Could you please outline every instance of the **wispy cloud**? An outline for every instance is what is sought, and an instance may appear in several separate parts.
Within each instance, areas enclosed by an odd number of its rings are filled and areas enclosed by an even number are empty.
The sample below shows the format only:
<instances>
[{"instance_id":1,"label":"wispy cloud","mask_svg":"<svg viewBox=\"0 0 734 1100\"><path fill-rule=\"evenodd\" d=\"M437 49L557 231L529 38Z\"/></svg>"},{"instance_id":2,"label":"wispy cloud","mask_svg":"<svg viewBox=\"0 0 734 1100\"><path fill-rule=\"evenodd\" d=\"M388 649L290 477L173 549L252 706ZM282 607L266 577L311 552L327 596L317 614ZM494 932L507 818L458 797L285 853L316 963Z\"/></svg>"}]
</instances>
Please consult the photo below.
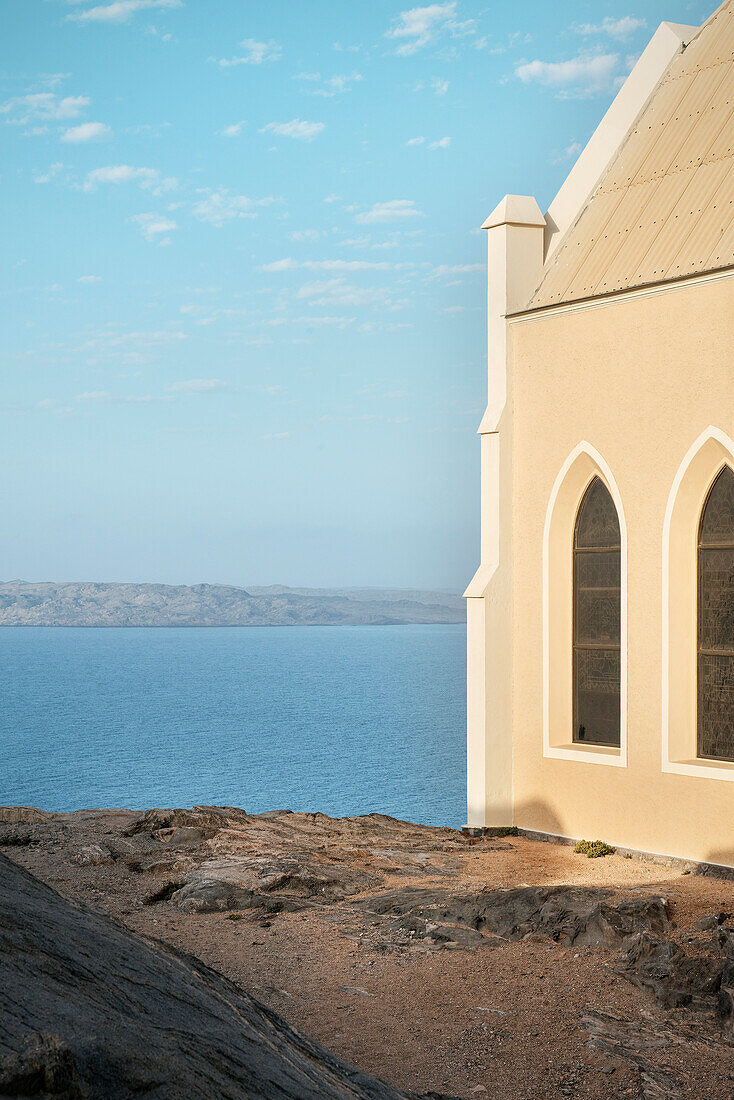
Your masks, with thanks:
<instances>
[{"instance_id":1,"label":"wispy cloud","mask_svg":"<svg viewBox=\"0 0 734 1100\"><path fill-rule=\"evenodd\" d=\"M47 169L42 171L36 170L33 173L33 182L39 184L45 184L58 177L64 168L63 162L55 162Z\"/></svg>"},{"instance_id":2,"label":"wispy cloud","mask_svg":"<svg viewBox=\"0 0 734 1100\"><path fill-rule=\"evenodd\" d=\"M245 52L241 55L230 58L209 58L223 68L235 67L243 64L258 65L267 62L279 60L282 52L279 44L273 41L264 42L253 39L244 39L239 45Z\"/></svg>"},{"instance_id":3,"label":"wispy cloud","mask_svg":"<svg viewBox=\"0 0 734 1100\"><path fill-rule=\"evenodd\" d=\"M96 190L98 186L107 184L116 185L133 182L157 195L177 188L177 180L171 177L163 178L158 170L145 167L138 168L128 165L102 166L89 172L83 185L83 190L89 192Z\"/></svg>"},{"instance_id":4,"label":"wispy cloud","mask_svg":"<svg viewBox=\"0 0 734 1100\"><path fill-rule=\"evenodd\" d=\"M581 153L583 146L578 141L573 141L560 152L553 154L550 159L551 164L558 165L575 158Z\"/></svg>"},{"instance_id":5,"label":"wispy cloud","mask_svg":"<svg viewBox=\"0 0 734 1100\"><path fill-rule=\"evenodd\" d=\"M646 19L628 16L617 19L607 16L598 24L586 24L574 25L572 29L577 33L586 36L598 34L607 34L613 37L623 39L627 38L636 31L647 26Z\"/></svg>"},{"instance_id":6,"label":"wispy cloud","mask_svg":"<svg viewBox=\"0 0 734 1100\"><path fill-rule=\"evenodd\" d=\"M612 86L619 62L619 54L598 53L598 54L580 55L564 61L552 62L537 60L520 64L514 69L515 76L525 83L536 82L546 86L568 90L559 92L562 96L584 96L598 94L607 90Z\"/></svg>"},{"instance_id":7,"label":"wispy cloud","mask_svg":"<svg viewBox=\"0 0 734 1100\"><path fill-rule=\"evenodd\" d=\"M433 77L429 81L419 80L413 87L413 91L418 92L426 90L433 91L436 96L444 96L448 91L450 85L448 79L437 77Z\"/></svg>"},{"instance_id":8,"label":"wispy cloud","mask_svg":"<svg viewBox=\"0 0 734 1100\"><path fill-rule=\"evenodd\" d=\"M109 125L99 122L86 122L68 129L63 133L60 140L63 142L76 144L81 143L97 141L111 136L112 131Z\"/></svg>"},{"instance_id":9,"label":"wispy cloud","mask_svg":"<svg viewBox=\"0 0 734 1100\"><path fill-rule=\"evenodd\" d=\"M169 8L179 8L183 6L182 0L115 0L111 3L98 5L79 12L71 13L66 16L66 20L84 23L98 22L116 24L125 23L137 12L143 10Z\"/></svg>"},{"instance_id":10,"label":"wispy cloud","mask_svg":"<svg viewBox=\"0 0 734 1100\"><path fill-rule=\"evenodd\" d=\"M382 223L422 216L422 212L416 208L414 200L396 199L385 202L375 204L367 210L357 213L356 220L363 224Z\"/></svg>"},{"instance_id":11,"label":"wispy cloud","mask_svg":"<svg viewBox=\"0 0 734 1100\"><path fill-rule=\"evenodd\" d=\"M385 305L387 294L384 288L374 287L360 287L348 284L343 277L317 281L302 285L296 293L296 298L309 301L313 305L331 307L345 307L349 308L373 305Z\"/></svg>"},{"instance_id":12,"label":"wispy cloud","mask_svg":"<svg viewBox=\"0 0 734 1100\"><path fill-rule=\"evenodd\" d=\"M346 75L335 75L324 79L319 72L305 72L296 75L296 79L305 83L302 90L308 94L329 98L350 91L353 84L358 83L364 80L362 74L356 72Z\"/></svg>"},{"instance_id":13,"label":"wispy cloud","mask_svg":"<svg viewBox=\"0 0 734 1100\"><path fill-rule=\"evenodd\" d=\"M271 205L276 200L271 197L256 200L240 195L232 195L225 189L220 187L216 189L202 189L199 193L204 196L193 206L193 214L200 220L220 228L231 221L241 218L257 218L257 207Z\"/></svg>"},{"instance_id":14,"label":"wispy cloud","mask_svg":"<svg viewBox=\"0 0 734 1100\"><path fill-rule=\"evenodd\" d=\"M194 394L205 393L226 388L227 384L222 380L215 378L204 379L199 378L197 379L183 380L172 383L168 388L172 393L181 393Z\"/></svg>"},{"instance_id":15,"label":"wispy cloud","mask_svg":"<svg viewBox=\"0 0 734 1100\"><path fill-rule=\"evenodd\" d=\"M169 402L174 400L173 395L119 395L106 391L98 390L96 391L87 391L76 395L76 400L80 402L103 405L142 405L161 402Z\"/></svg>"},{"instance_id":16,"label":"wispy cloud","mask_svg":"<svg viewBox=\"0 0 734 1100\"><path fill-rule=\"evenodd\" d=\"M298 140L311 141L325 129L325 124L320 122L303 121L299 119L295 119L288 122L282 123L270 122L260 129L260 133L270 132L280 136L285 136Z\"/></svg>"},{"instance_id":17,"label":"wispy cloud","mask_svg":"<svg viewBox=\"0 0 734 1100\"><path fill-rule=\"evenodd\" d=\"M471 273L481 272L485 272L485 265L480 263L474 264L444 265L438 265L431 273L429 277L432 279Z\"/></svg>"},{"instance_id":18,"label":"wispy cloud","mask_svg":"<svg viewBox=\"0 0 734 1100\"><path fill-rule=\"evenodd\" d=\"M344 272L386 270L391 270L395 265L383 261L375 262L356 260L352 261L344 260L299 261L289 257L263 265L260 270L271 273L292 270L299 268L316 271Z\"/></svg>"},{"instance_id":19,"label":"wispy cloud","mask_svg":"<svg viewBox=\"0 0 734 1100\"><path fill-rule=\"evenodd\" d=\"M390 29L386 33L386 37L402 40L395 52L401 56L409 56L447 33L454 37L475 33L475 20L458 21L456 0L451 2L417 7L401 12Z\"/></svg>"},{"instance_id":20,"label":"wispy cloud","mask_svg":"<svg viewBox=\"0 0 734 1100\"><path fill-rule=\"evenodd\" d=\"M11 98L0 105L0 115L7 116L5 121L17 125L25 125L35 121L60 121L76 118L91 103L88 96L72 96L60 97L52 92L42 92Z\"/></svg>"},{"instance_id":21,"label":"wispy cloud","mask_svg":"<svg viewBox=\"0 0 734 1100\"><path fill-rule=\"evenodd\" d=\"M302 229L300 230L295 230L290 233L290 238L295 241L299 242L308 241L318 241L322 235L321 231L313 229Z\"/></svg>"},{"instance_id":22,"label":"wispy cloud","mask_svg":"<svg viewBox=\"0 0 734 1100\"><path fill-rule=\"evenodd\" d=\"M85 275L79 277L77 281L83 284L94 284L102 281L102 278L100 276L92 275Z\"/></svg>"},{"instance_id":23,"label":"wispy cloud","mask_svg":"<svg viewBox=\"0 0 734 1100\"><path fill-rule=\"evenodd\" d=\"M230 137L234 137L239 136L246 125L246 121L243 120L225 127L221 132L221 136Z\"/></svg>"},{"instance_id":24,"label":"wispy cloud","mask_svg":"<svg viewBox=\"0 0 734 1100\"><path fill-rule=\"evenodd\" d=\"M418 136L408 140L405 144L409 147L415 147L424 145L428 148L433 150L438 149L444 149L450 147L451 139L448 135L440 139L428 142L426 138L422 136Z\"/></svg>"},{"instance_id":25,"label":"wispy cloud","mask_svg":"<svg viewBox=\"0 0 734 1100\"><path fill-rule=\"evenodd\" d=\"M165 235L177 229L177 222L167 217L150 213L141 213L131 217L130 221L137 225L147 240L161 244L171 243Z\"/></svg>"}]
</instances>

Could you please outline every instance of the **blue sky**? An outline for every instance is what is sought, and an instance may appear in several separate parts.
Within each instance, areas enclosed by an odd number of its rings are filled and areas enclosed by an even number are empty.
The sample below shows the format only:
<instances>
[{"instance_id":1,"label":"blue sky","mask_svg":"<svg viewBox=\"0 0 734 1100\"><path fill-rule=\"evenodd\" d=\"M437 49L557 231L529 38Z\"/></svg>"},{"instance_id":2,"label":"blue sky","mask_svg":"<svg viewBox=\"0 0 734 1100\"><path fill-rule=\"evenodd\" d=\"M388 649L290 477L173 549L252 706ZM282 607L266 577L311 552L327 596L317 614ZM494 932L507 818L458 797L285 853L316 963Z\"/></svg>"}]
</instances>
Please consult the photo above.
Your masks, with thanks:
<instances>
[{"instance_id":1,"label":"blue sky","mask_svg":"<svg viewBox=\"0 0 734 1100\"><path fill-rule=\"evenodd\" d=\"M0 422L4 525L0 577L32 579L437 587L461 590L478 563L478 425L486 398L484 235L477 229L505 192L534 194L545 209L624 76L661 20L699 24L711 7L691 0L634 0L634 6L581 2L490 5L463 0L409 8L389 0L2 0L0 135L2 385Z\"/></svg>"}]
</instances>

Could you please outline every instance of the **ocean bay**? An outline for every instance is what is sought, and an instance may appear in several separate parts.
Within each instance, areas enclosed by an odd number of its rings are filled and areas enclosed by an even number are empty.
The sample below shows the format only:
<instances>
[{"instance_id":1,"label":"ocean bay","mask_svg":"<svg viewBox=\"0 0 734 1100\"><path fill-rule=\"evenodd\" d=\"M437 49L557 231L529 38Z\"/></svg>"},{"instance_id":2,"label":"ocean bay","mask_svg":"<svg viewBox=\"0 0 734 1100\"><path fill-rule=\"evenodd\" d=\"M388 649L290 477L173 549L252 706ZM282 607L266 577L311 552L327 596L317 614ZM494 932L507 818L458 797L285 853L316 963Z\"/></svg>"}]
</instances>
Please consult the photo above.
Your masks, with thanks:
<instances>
[{"instance_id":1,"label":"ocean bay","mask_svg":"<svg viewBox=\"0 0 734 1100\"><path fill-rule=\"evenodd\" d=\"M230 804L255 812L281 808L345 815L376 811L429 824L462 825L465 819L465 626L451 625L165 628L0 628L0 666L5 701L0 723L0 804L28 804L59 812L93 807L189 806L195 804Z\"/></svg>"}]
</instances>

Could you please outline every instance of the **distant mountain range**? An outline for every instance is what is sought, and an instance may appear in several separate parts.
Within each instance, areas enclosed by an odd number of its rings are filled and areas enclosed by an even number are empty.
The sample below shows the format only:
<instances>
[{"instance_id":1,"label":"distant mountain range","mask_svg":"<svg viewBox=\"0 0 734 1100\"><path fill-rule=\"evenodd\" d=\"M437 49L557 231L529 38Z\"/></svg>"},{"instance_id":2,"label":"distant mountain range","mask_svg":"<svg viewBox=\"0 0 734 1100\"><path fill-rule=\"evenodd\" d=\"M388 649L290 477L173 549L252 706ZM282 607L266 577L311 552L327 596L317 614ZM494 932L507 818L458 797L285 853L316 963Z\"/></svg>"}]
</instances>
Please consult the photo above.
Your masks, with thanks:
<instances>
[{"instance_id":1,"label":"distant mountain range","mask_svg":"<svg viewBox=\"0 0 734 1100\"><path fill-rule=\"evenodd\" d=\"M366 588L314 589L279 586L242 588L234 586L202 584L186 586L155 584L71 582L66 583L15 581L0 583L0 626L116 626L120 627L341 625L390 625L404 623L460 623L466 621L464 602L460 596L443 592Z\"/></svg>"}]
</instances>

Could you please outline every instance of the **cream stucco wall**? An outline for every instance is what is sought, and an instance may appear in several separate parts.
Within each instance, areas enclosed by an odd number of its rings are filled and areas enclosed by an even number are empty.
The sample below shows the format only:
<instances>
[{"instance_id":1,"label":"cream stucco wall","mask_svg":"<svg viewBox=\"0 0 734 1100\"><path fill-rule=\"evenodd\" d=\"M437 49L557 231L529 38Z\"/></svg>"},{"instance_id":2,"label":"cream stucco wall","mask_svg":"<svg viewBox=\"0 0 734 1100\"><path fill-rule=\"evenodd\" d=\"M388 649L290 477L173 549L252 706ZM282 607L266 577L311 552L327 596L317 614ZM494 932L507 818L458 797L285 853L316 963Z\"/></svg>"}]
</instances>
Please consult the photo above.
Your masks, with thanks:
<instances>
[{"instance_id":1,"label":"cream stucco wall","mask_svg":"<svg viewBox=\"0 0 734 1100\"><path fill-rule=\"evenodd\" d=\"M510 320L512 388L512 745L514 822L519 826L571 837L600 838L621 846L734 866L734 765L699 772L675 740L673 768L663 771L663 605L664 531L672 489L693 446L713 424L725 442L708 443L696 482L684 486L692 522L712 470L726 458L726 439L734 436L734 275L716 280L668 286L666 290ZM617 488L624 512L627 540L627 760L610 767L573 748L564 755L544 754L543 625L544 590L543 547L549 503L560 471L581 442L602 459ZM668 615L673 643L689 652L695 640L680 637L681 607L690 605L695 573L674 563L695 549L695 525L687 549L678 511L673 549L673 596ZM553 745L565 744L565 731L550 730ZM681 701L672 697L673 719L680 720ZM495 628L490 611L485 618L489 638ZM492 807L487 805L486 822L492 824ZM485 676L491 681L494 668L488 663ZM548 630L555 630L551 607Z\"/></svg>"}]
</instances>

